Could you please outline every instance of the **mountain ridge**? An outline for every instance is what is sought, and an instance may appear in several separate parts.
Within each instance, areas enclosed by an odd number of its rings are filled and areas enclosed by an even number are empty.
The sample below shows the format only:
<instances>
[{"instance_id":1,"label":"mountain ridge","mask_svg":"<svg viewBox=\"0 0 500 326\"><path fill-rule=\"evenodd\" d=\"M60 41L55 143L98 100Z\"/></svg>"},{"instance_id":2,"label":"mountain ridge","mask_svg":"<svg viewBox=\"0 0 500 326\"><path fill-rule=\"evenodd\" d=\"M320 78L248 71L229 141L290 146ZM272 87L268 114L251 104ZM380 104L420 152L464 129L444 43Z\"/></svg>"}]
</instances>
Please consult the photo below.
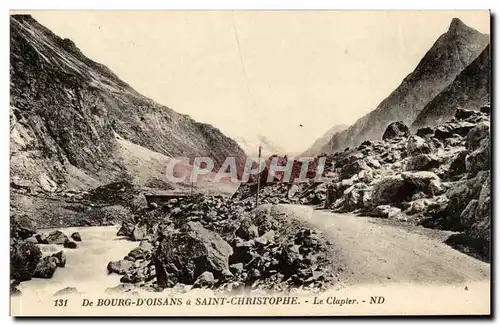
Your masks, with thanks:
<instances>
[{"instance_id":1,"label":"mountain ridge","mask_svg":"<svg viewBox=\"0 0 500 326\"><path fill-rule=\"evenodd\" d=\"M169 157L183 157L208 156L214 159L216 167L220 166L228 156L235 156L241 170L247 156L235 141L224 135L214 126L194 120L140 94L105 66L86 57L71 40L60 38L29 15L11 15L10 19L11 35L10 75L11 91L10 101L11 113L11 178L17 182L39 186L43 183L56 187L63 186L76 177L83 187L112 181L127 176L127 169L119 155L115 133L136 144Z\"/></svg>"},{"instance_id":2,"label":"mountain ridge","mask_svg":"<svg viewBox=\"0 0 500 326\"><path fill-rule=\"evenodd\" d=\"M355 147L365 140L370 139L380 139L387 126L394 121L402 121L406 124L410 125L425 106L442 91L482 52L489 42L489 35L481 33L463 23L455 17L451 22L448 30L438 38L410 74L405 77L399 86L372 111L359 119L349 128L334 135L326 145L319 151L330 153L342 150L347 147Z\"/></svg>"}]
</instances>

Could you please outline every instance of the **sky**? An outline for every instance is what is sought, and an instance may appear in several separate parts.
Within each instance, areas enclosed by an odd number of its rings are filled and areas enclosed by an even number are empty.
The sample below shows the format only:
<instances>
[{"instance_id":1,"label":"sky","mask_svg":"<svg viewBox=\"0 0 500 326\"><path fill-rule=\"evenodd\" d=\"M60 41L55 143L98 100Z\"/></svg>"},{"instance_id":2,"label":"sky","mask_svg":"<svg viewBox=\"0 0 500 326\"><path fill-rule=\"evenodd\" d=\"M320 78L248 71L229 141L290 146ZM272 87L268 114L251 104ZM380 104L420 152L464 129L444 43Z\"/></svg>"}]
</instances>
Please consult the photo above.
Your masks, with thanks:
<instances>
[{"instance_id":1,"label":"sky","mask_svg":"<svg viewBox=\"0 0 500 326\"><path fill-rule=\"evenodd\" d=\"M305 150L318 138L334 125L351 124L373 109L399 85L405 76L411 72L436 39L447 30L453 17L458 17L466 24L484 33L489 33L489 11L224 11L36 11L29 14L62 38L71 38L86 56L109 67L123 80L144 95L181 113L187 114L196 120L212 124L232 138L244 139L253 144L263 137L290 153L299 153Z\"/></svg>"}]
</instances>

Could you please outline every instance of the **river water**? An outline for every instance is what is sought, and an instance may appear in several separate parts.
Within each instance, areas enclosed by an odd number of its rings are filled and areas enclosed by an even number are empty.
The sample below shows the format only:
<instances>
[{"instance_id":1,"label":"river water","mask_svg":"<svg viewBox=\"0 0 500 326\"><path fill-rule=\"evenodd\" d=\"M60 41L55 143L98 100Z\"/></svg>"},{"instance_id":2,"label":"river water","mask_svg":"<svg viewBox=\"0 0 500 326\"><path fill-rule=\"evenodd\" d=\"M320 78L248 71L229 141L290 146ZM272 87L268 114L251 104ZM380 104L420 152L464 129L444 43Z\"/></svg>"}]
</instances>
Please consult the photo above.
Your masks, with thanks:
<instances>
[{"instance_id":1,"label":"river water","mask_svg":"<svg viewBox=\"0 0 500 326\"><path fill-rule=\"evenodd\" d=\"M34 278L30 281L22 282L18 287L21 291L23 296L48 297L52 297L55 292L67 287L72 287L76 288L78 292L84 293L89 292L96 293L103 292L109 287L113 287L120 284L120 275L107 273L107 265L109 261L122 259L132 249L138 246L138 242L130 241L121 237L115 236L120 226L102 226L100 227L74 227L38 230L41 234L55 230L60 230L68 236L75 232L79 232L83 242L77 242L78 247L74 249L65 248L61 245L40 245L43 255L51 255L61 250L66 254L66 266L63 268L58 268L51 279L44 279Z\"/></svg>"}]
</instances>

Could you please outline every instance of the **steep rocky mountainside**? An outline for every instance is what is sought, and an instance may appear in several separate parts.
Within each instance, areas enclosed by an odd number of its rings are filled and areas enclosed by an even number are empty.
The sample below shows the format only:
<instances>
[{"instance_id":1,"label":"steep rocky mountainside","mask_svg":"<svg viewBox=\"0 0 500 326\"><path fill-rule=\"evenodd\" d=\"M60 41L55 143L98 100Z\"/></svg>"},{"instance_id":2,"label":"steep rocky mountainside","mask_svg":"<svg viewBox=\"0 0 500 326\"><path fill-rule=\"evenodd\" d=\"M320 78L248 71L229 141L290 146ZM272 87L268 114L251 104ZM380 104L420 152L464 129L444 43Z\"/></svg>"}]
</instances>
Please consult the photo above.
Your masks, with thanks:
<instances>
[{"instance_id":1,"label":"steep rocky mountainside","mask_svg":"<svg viewBox=\"0 0 500 326\"><path fill-rule=\"evenodd\" d=\"M346 129L350 126L342 124L344 125L336 125L331 128L324 134L314 142L312 146L303 153L302 156L308 157L309 156L313 156L321 151L322 149L330 140L336 133L346 130Z\"/></svg>"},{"instance_id":2,"label":"steep rocky mountainside","mask_svg":"<svg viewBox=\"0 0 500 326\"><path fill-rule=\"evenodd\" d=\"M490 100L490 46L488 45L483 51L478 58L471 63L448 87L431 101L420 113L412 124L412 128L417 129L426 126L436 126L450 119L454 116L457 107L473 110L477 109L488 104Z\"/></svg>"},{"instance_id":3,"label":"steep rocky mountainside","mask_svg":"<svg viewBox=\"0 0 500 326\"><path fill-rule=\"evenodd\" d=\"M118 138L167 157L211 156L219 166L229 156L236 156L239 163L243 164L246 156L236 142L225 136L216 127L195 121L186 115L180 114L143 96L121 80L106 67L89 59L68 39L61 39L28 15L14 15L10 17L11 37L10 73L11 151L11 178L14 183L51 190L68 186L81 187L94 186L119 179L134 173L128 169L119 146Z\"/></svg>"},{"instance_id":4,"label":"steep rocky mountainside","mask_svg":"<svg viewBox=\"0 0 500 326\"><path fill-rule=\"evenodd\" d=\"M401 121L410 126L417 116L431 100L451 84L460 73L479 56L489 43L489 35L481 33L467 26L457 18L453 19L447 32L440 36L416 67L414 71L403 80L400 86L378 105L376 109L363 117L345 131L335 134L329 142L324 146L320 152L332 153L348 147L356 147L365 140L379 140L387 126L394 121Z\"/></svg>"}]
</instances>

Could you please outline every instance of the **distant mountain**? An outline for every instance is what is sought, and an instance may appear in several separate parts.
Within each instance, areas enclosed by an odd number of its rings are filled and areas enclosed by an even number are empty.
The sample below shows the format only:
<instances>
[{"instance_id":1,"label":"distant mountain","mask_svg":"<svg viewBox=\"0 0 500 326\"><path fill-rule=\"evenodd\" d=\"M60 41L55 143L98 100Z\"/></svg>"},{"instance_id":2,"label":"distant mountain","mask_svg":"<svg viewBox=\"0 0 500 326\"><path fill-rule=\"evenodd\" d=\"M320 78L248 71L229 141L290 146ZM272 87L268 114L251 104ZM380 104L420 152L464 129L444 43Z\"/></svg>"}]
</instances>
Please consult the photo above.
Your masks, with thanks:
<instances>
[{"instance_id":1,"label":"distant mountain","mask_svg":"<svg viewBox=\"0 0 500 326\"><path fill-rule=\"evenodd\" d=\"M424 107L411 126L414 130L424 126L435 126L445 122L453 118L458 107L471 110L478 110L483 106L490 102L490 80L491 76L490 55L490 46L487 46L478 58L471 63L467 68L463 70L457 78L443 91Z\"/></svg>"},{"instance_id":2,"label":"distant mountain","mask_svg":"<svg viewBox=\"0 0 500 326\"><path fill-rule=\"evenodd\" d=\"M347 129L350 126L342 124L344 125L336 125L331 128L313 143L314 144L301 155L305 157L312 156L313 156L322 150L322 149L330 140L333 136L335 134L342 131Z\"/></svg>"},{"instance_id":3,"label":"distant mountain","mask_svg":"<svg viewBox=\"0 0 500 326\"><path fill-rule=\"evenodd\" d=\"M248 139L241 137L234 138L239 145L245 152L249 156L258 156L258 151L259 145L262 146L261 155L266 158L272 155L282 155L286 154L283 148L279 145L272 141L267 137L263 135L259 134L256 138Z\"/></svg>"},{"instance_id":4,"label":"distant mountain","mask_svg":"<svg viewBox=\"0 0 500 326\"><path fill-rule=\"evenodd\" d=\"M387 126L394 121L401 121L410 126L418 115L430 101L452 83L459 74L480 55L489 43L489 35L481 33L467 26L455 17L451 23L447 32L441 35L422 59L413 72L408 75L402 82L399 87L380 103L376 109L358 120L357 122L346 130L335 134L330 140L319 152L334 152L342 150L347 147L353 147L368 139L380 139Z\"/></svg>"},{"instance_id":5,"label":"distant mountain","mask_svg":"<svg viewBox=\"0 0 500 326\"><path fill-rule=\"evenodd\" d=\"M208 124L198 122L165 106L159 104L137 92L105 66L86 57L71 40L60 38L28 15L12 15L10 19L10 51L11 179L15 182L48 188L56 188L70 185L81 187L99 184L126 177L135 172L135 166L142 162L148 170L148 159L156 152L167 158L205 156L213 157L218 167L229 156L235 156L242 168L246 156L236 142L222 134L218 129ZM136 145L137 153L133 158L122 156L131 152L122 150L121 145L124 141ZM167 161L162 163L156 160L162 166L155 166L164 179ZM147 157L141 154L142 148L149 153Z\"/></svg>"}]
</instances>

